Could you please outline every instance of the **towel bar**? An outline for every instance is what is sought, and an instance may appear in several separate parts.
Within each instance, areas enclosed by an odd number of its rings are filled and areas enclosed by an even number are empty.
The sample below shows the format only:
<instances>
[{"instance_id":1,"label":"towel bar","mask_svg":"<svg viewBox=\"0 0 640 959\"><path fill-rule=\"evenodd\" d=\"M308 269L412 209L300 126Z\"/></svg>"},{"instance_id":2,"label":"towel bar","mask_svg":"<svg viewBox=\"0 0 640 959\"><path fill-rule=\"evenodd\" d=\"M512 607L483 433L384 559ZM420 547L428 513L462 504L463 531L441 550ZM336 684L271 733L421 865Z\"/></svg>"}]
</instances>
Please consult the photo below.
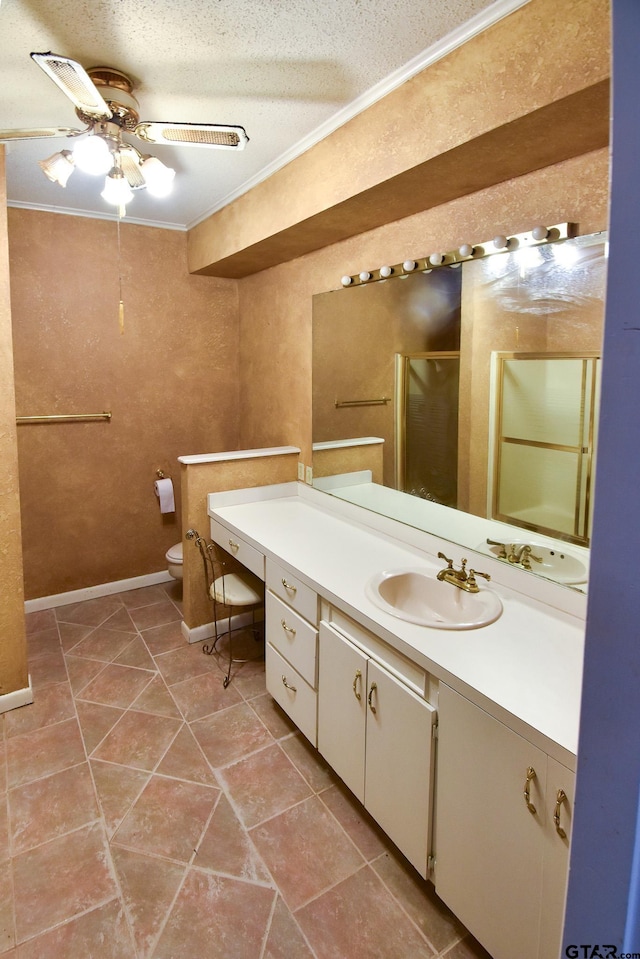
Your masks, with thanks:
<instances>
[{"instance_id":1,"label":"towel bar","mask_svg":"<svg viewBox=\"0 0 640 959\"><path fill-rule=\"evenodd\" d=\"M37 423L56 423L86 421L96 421L103 420L110 421L112 415L110 411L100 413L74 414L56 414L50 415L20 416L16 417L16 423L19 425Z\"/></svg>"}]
</instances>

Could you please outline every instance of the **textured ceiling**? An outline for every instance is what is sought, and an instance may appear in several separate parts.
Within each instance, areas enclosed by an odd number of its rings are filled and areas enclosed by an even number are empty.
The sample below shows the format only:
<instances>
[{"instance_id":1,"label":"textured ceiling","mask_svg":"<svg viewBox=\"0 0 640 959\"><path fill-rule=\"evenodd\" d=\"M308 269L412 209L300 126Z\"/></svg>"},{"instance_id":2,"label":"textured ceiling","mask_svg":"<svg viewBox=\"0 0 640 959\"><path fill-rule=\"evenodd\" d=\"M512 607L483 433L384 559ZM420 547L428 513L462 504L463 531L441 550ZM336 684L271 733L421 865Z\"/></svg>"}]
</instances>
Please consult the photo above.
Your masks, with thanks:
<instances>
[{"instance_id":1,"label":"textured ceiling","mask_svg":"<svg viewBox=\"0 0 640 959\"><path fill-rule=\"evenodd\" d=\"M127 207L127 218L133 221L183 229L194 225L353 114L428 59L427 50L443 48L445 37L459 42L465 30L474 31L521 5L525 0L304 0L0 0L0 129L52 126L81 127L70 101L30 59L30 51L51 51L77 60L84 66L109 65L127 73L133 79L142 119L243 125L251 141L241 153L183 147L156 147L152 152L177 171L172 196L159 201L139 190ZM64 189L46 180L36 162L71 144L68 140L59 138L7 143L7 188L9 204L109 217L111 209L100 196L102 180L76 171Z\"/></svg>"}]
</instances>

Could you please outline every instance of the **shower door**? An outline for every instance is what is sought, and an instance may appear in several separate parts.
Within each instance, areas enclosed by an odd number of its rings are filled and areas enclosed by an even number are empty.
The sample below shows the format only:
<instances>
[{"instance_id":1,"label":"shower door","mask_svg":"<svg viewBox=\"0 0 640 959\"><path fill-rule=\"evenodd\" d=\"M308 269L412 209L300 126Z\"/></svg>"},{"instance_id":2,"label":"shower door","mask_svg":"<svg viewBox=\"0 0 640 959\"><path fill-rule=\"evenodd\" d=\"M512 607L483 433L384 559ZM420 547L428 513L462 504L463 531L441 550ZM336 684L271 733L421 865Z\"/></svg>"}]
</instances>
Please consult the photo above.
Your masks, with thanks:
<instances>
[{"instance_id":1,"label":"shower door","mask_svg":"<svg viewBox=\"0 0 640 959\"><path fill-rule=\"evenodd\" d=\"M458 431L458 397L460 352L431 352L427 353L396 354L396 488L446 506L457 507Z\"/></svg>"},{"instance_id":2,"label":"shower door","mask_svg":"<svg viewBox=\"0 0 640 959\"><path fill-rule=\"evenodd\" d=\"M493 499L492 518L588 546L590 529L590 509L597 398L598 354L499 354L495 356L496 426L494 446Z\"/></svg>"}]
</instances>

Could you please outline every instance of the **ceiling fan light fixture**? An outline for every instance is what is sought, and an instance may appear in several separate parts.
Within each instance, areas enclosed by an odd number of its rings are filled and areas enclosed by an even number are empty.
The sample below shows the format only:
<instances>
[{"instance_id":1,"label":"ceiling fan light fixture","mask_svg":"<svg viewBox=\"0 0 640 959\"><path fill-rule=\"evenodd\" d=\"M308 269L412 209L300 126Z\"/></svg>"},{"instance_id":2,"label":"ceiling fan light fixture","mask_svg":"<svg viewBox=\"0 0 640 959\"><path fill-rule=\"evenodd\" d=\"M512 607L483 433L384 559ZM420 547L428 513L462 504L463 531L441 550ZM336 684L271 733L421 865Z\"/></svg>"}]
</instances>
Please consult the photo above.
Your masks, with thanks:
<instances>
[{"instance_id":1,"label":"ceiling fan light fixture","mask_svg":"<svg viewBox=\"0 0 640 959\"><path fill-rule=\"evenodd\" d=\"M175 174L175 170L167 166L160 160L156 157L147 154L144 158L141 168L142 174L146 183L147 191L153 196L158 198L167 197L172 190Z\"/></svg>"},{"instance_id":2,"label":"ceiling fan light fixture","mask_svg":"<svg viewBox=\"0 0 640 959\"><path fill-rule=\"evenodd\" d=\"M114 166L106 176L104 188L101 195L105 201L115 206L122 207L133 198L133 193L124 175L121 170Z\"/></svg>"},{"instance_id":3,"label":"ceiling fan light fixture","mask_svg":"<svg viewBox=\"0 0 640 959\"><path fill-rule=\"evenodd\" d=\"M111 151L105 139L95 134L91 134L79 141L75 146L73 152L75 165L84 172L95 176L107 174L112 165Z\"/></svg>"},{"instance_id":4,"label":"ceiling fan light fixture","mask_svg":"<svg viewBox=\"0 0 640 959\"><path fill-rule=\"evenodd\" d=\"M51 157L38 162L44 174L51 182L57 183L64 188L68 180L75 167L73 155L69 149L54 153Z\"/></svg>"}]
</instances>

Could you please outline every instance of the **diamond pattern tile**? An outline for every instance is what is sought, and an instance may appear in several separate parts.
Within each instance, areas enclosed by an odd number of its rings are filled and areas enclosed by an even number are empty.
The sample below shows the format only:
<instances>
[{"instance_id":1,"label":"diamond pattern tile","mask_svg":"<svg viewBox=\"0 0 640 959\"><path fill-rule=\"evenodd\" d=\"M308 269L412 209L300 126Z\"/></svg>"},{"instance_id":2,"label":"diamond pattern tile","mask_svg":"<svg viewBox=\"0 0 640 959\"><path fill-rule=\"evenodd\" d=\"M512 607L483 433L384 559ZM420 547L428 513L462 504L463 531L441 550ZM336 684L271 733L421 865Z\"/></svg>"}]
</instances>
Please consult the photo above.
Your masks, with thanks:
<instances>
[{"instance_id":1,"label":"diamond pattern tile","mask_svg":"<svg viewBox=\"0 0 640 959\"><path fill-rule=\"evenodd\" d=\"M0 716L0 957L10 959L77 959L94 956L104 959L343 959L364 955L395 959L490 959L378 830L364 810L265 691L264 663L256 660L237 667L226 691L218 656L203 656L201 644L186 644L181 631L181 603L174 584L136 590L30 614L28 621L30 666L36 678L34 703Z\"/></svg>"}]
</instances>

